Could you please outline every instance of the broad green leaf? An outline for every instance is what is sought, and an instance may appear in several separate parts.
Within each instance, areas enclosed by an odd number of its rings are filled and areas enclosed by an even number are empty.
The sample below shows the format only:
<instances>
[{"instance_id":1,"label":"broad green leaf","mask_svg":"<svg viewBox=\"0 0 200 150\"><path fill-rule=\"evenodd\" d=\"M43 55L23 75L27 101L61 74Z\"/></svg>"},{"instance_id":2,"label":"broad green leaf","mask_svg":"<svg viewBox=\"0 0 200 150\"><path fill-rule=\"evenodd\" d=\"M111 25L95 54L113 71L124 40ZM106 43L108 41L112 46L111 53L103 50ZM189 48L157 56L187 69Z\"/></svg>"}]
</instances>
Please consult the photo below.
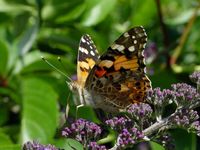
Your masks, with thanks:
<instances>
[{"instance_id":1,"label":"broad green leaf","mask_svg":"<svg viewBox=\"0 0 200 150\"><path fill-rule=\"evenodd\" d=\"M38 140L42 143L46 143L52 139L55 133L58 121L58 116L57 99L57 95L49 84L37 78L24 78L23 81L22 85L23 107L22 113L21 132L21 137L22 143L23 143L29 140Z\"/></svg>"},{"instance_id":2,"label":"broad green leaf","mask_svg":"<svg viewBox=\"0 0 200 150\"><path fill-rule=\"evenodd\" d=\"M3 133L0 133L0 150L20 150L21 148L21 146L16 144L14 144L13 145L12 140L8 137L9 136Z\"/></svg>"},{"instance_id":3,"label":"broad green leaf","mask_svg":"<svg viewBox=\"0 0 200 150\"><path fill-rule=\"evenodd\" d=\"M66 145L65 149L68 150L75 150L73 149L79 150L83 150L83 146L77 141L69 138L66 140L66 144L65 147Z\"/></svg>"},{"instance_id":4,"label":"broad green leaf","mask_svg":"<svg viewBox=\"0 0 200 150\"><path fill-rule=\"evenodd\" d=\"M19 55L22 56L30 50L36 38L39 26L39 24L38 20L35 20L33 24L27 27L27 28L24 32L21 38L19 40L18 45L17 49L18 48Z\"/></svg>"},{"instance_id":5,"label":"broad green leaf","mask_svg":"<svg viewBox=\"0 0 200 150\"><path fill-rule=\"evenodd\" d=\"M91 8L86 12L84 16L81 24L85 26L90 26L98 24L100 22L107 17L109 13L113 10L116 4L117 0L101 0L99 1Z\"/></svg>"},{"instance_id":6,"label":"broad green leaf","mask_svg":"<svg viewBox=\"0 0 200 150\"><path fill-rule=\"evenodd\" d=\"M151 141L150 143L152 150L165 150L165 148L159 144L155 142L153 142Z\"/></svg>"},{"instance_id":7,"label":"broad green leaf","mask_svg":"<svg viewBox=\"0 0 200 150\"><path fill-rule=\"evenodd\" d=\"M0 150L22 150L21 147L21 145L15 144L9 144L11 145L0 146Z\"/></svg>"},{"instance_id":8,"label":"broad green leaf","mask_svg":"<svg viewBox=\"0 0 200 150\"><path fill-rule=\"evenodd\" d=\"M172 132L172 136L175 140L175 146L176 150L197 150L196 139L196 135L192 133L188 133L187 131L180 129L176 129Z\"/></svg>"},{"instance_id":9,"label":"broad green leaf","mask_svg":"<svg viewBox=\"0 0 200 150\"><path fill-rule=\"evenodd\" d=\"M55 20L57 23L63 23L67 21L69 21L75 19L81 15L85 9L86 7L86 3L84 3L75 7L69 12L68 13L61 16Z\"/></svg>"},{"instance_id":10,"label":"broad green leaf","mask_svg":"<svg viewBox=\"0 0 200 150\"><path fill-rule=\"evenodd\" d=\"M0 140L1 138L0 143L0 147L4 145L5 147L5 145L9 145L12 144L12 141L9 137L9 136L4 133L0 133Z\"/></svg>"},{"instance_id":11,"label":"broad green leaf","mask_svg":"<svg viewBox=\"0 0 200 150\"><path fill-rule=\"evenodd\" d=\"M166 19L166 23L172 25L178 25L182 24L187 23L194 13L194 8L193 8L186 10L180 13L181 14L177 16L172 18ZM200 11L199 12L200 14Z\"/></svg>"},{"instance_id":12,"label":"broad green leaf","mask_svg":"<svg viewBox=\"0 0 200 150\"><path fill-rule=\"evenodd\" d=\"M9 55L8 52L8 48L6 44L6 43L0 40L0 75L5 75L6 73L7 68L8 56Z\"/></svg>"},{"instance_id":13,"label":"broad green leaf","mask_svg":"<svg viewBox=\"0 0 200 150\"><path fill-rule=\"evenodd\" d=\"M29 6L21 4L15 3L16 4L12 3L6 3L6 1L4 0L0 0L0 12L4 12L16 14L17 13L21 13L23 11L32 11L33 9Z\"/></svg>"}]
</instances>

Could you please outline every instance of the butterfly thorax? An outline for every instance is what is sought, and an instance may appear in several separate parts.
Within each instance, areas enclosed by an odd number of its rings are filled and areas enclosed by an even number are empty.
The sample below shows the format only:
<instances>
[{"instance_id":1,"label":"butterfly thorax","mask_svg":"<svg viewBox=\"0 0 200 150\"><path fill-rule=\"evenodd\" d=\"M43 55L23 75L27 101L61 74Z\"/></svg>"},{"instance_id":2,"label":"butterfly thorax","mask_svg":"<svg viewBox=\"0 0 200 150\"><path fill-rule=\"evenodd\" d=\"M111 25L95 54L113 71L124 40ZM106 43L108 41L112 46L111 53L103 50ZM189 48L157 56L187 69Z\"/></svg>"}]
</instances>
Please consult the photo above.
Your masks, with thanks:
<instances>
[{"instance_id":1,"label":"butterfly thorax","mask_svg":"<svg viewBox=\"0 0 200 150\"><path fill-rule=\"evenodd\" d=\"M73 81L69 83L69 86L74 95L74 99L75 105L89 105L94 107L95 105L92 100L92 97L90 93L86 90L85 89L85 88L76 81Z\"/></svg>"}]
</instances>

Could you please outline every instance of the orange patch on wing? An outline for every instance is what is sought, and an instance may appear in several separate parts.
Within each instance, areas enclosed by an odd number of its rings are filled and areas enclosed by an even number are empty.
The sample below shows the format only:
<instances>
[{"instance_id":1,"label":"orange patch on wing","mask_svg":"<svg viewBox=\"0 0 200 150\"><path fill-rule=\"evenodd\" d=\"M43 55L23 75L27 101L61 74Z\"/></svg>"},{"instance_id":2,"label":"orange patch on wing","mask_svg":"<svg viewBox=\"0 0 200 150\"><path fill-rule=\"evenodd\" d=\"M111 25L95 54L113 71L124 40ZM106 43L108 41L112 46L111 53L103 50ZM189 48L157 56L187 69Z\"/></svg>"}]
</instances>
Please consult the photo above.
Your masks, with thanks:
<instances>
[{"instance_id":1,"label":"orange patch on wing","mask_svg":"<svg viewBox=\"0 0 200 150\"><path fill-rule=\"evenodd\" d=\"M102 69L100 70L95 70L95 75L99 76L97 77L102 77L106 72L106 70Z\"/></svg>"},{"instance_id":2,"label":"orange patch on wing","mask_svg":"<svg viewBox=\"0 0 200 150\"><path fill-rule=\"evenodd\" d=\"M130 90L126 85L122 84L121 83L121 88L119 92L125 92L129 90Z\"/></svg>"},{"instance_id":3,"label":"orange patch on wing","mask_svg":"<svg viewBox=\"0 0 200 150\"><path fill-rule=\"evenodd\" d=\"M114 66L115 70L120 70L122 66L124 69L129 69L134 70L138 68L139 66L137 62L138 61L136 57L135 56L130 59L127 59L126 56L119 56L121 57L116 57L116 59L114 63Z\"/></svg>"}]
</instances>

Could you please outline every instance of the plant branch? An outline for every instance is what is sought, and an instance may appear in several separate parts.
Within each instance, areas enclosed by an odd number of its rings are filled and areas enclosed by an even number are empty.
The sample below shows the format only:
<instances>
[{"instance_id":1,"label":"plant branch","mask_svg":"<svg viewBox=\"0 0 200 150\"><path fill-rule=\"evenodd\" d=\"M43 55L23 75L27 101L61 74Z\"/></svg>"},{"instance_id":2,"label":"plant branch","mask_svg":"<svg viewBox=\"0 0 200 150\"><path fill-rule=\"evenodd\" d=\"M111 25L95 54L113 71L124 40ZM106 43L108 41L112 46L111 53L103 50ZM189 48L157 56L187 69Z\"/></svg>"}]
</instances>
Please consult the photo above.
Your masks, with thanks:
<instances>
[{"instance_id":1,"label":"plant branch","mask_svg":"<svg viewBox=\"0 0 200 150\"><path fill-rule=\"evenodd\" d=\"M178 115L179 111L177 111L175 112L169 116L163 119L159 122L154 123L154 124L144 130L143 132L146 137L150 136L156 132L157 132L161 129L167 126L167 124L168 126L170 121L174 116ZM190 104L180 109L194 109L198 107L200 107L200 98L197 99L197 100ZM116 150L120 149L118 147L118 143L117 143L110 149L108 150Z\"/></svg>"},{"instance_id":2,"label":"plant branch","mask_svg":"<svg viewBox=\"0 0 200 150\"><path fill-rule=\"evenodd\" d=\"M178 45L175 49L173 54L170 59L170 65L176 64L176 62L178 58L181 53L183 47L186 41L191 30L195 20L196 20L198 13L198 11L200 7L199 5L194 11L194 12L185 28L182 35L181 35L179 44Z\"/></svg>"},{"instance_id":3,"label":"plant branch","mask_svg":"<svg viewBox=\"0 0 200 150\"><path fill-rule=\"evenodd\" d=\"M170 44L169 39L168 33L166 27L166 26L163 19L163 15L161 7L160 0L155 0L157 8L158 15L159 19L159 22L161 27L161 31L163 35L163 39L164 49L163 53L166 57L167 63L168 68L170 65L170 56L168 52L168 48Z\"/></svg>"}]
</instances>

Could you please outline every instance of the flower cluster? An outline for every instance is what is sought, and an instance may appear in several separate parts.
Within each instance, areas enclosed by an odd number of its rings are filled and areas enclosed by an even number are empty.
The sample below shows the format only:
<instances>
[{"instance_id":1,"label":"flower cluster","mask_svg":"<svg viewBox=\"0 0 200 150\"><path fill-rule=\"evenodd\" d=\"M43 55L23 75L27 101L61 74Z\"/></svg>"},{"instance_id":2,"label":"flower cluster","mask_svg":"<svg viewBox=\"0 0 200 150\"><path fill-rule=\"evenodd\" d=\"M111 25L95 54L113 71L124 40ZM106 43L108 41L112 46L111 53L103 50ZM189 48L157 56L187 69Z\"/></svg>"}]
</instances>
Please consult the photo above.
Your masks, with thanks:
<instances>
[{"instance_id":1,"label":"flower cluster","mask_svg":"<svg viewBox=\"0 0 200 150\"><path fill-rule=\"evenodd\" d=\"M126 128L122 130L118 137L118 142L117 142L119 147L123 148L131 146L140 140L142 140L144 138L144 134L136 128L132 127L131 129L126 129Z\"/></svg>"},{"instance_id":2,"label":"flower cluster","mask_svg":"<svg viewBox=\"0 0 200 150\"><path fill-rule=\"evenodd\" d=\"M56 146L50 144L46 145L43 145L38 142L34 141L32 142L28 142L24 144L23 149L24 150L59 150L59 149L55 147Z\"/></svg>"},{"instance_id":3,"label":"flower cluster","mask_svg":"<svg viewBox=\"0 0 200 150\"><path fill-rule=\"evenodd\" d=\"M127 126L127 124L131 122L131 120L124 117L112 117L114 118L105 121L105 123L109 126L114 130L120 132L123 128Z\"/></svg>"},{"instance_id":4,"label":"flower cluster","mask_svg":"<svg viewBox=\"0 0 200 150\"><path fill-rule=\"evenodd\" d=\"M137 120L144 119L151 117L152 111L152 107L151 109L150 105L143 103L137 103L139 104L134 104L130 105L127 109L128 114L130 114L133 118Z\"/></svg>"},{"instance_id":5,"label":"flower cluster","mask_svg":"<svg viewBox=\"0 0 200 150\"><path fill-rule=\"evenodd\" d=\"M190 104L193 100L196 100L196 96L197 98L199 94L198 94L196 89L193 87L185 83L178 83L176 84L172 84L172 89L174 92L176 98L175 98L174 102L176 103L177 107L182 107L182 106Z\"/></svg>"},{"instance_id":6,"label":"flower cluster","mask_svg":"<svg viewBox=\"0 0 200 150\"><path fill-rule=\"evenodd\" d=\"M186 128L186 129L190 128L191 124L195 122L198 118L199 120L199 116L197 112L197 111L186 109L180 109L182 110L178 110L178 114L177 112L176 115L170 120L172 125L174 125L178 127Z\"/></svg>"},{"instance_id":7,"label":"flower cluster","mask_svg":"<svg viewBox=\"0 0 200 150\"><path fill-rule=\"evenodd\" d=\"M153 90L149 90L147 93L147 98L146 98L148 102L158 108L162 108L171 103L173 99L174 100L175 98L174 91L167 89L165 89L161 91L161 89L159 88L154 88Z\"/></svg>"},{"instance_id":8,"label":"flower cluster","mask_svg":"<svg viewBox=\"0 0 200 150\"><path fill-rule=\"evenodd\" d=\"M189 76L192 82L197 83L195 84L200 84L200 71L197 71L195 72Z\"/></svg>"},{"instance_id":9,"label":"flower cluster","mask_svg":"<svg viewBox=\"0 0 200 150\"><path fill-rule=\"evenodd\" d=\"M97 142L90 142L88 146L87 146L89 150L106 150L106 147L103 145L98 145Z\"/></svg>"},{"instance_id":10,"label":"flower cluster","mask_svg":"<svg viewBox=\"0 0 200 150\"><path fill-rule=\"evenodd\" d=\"M76 120L73 124L72 122L71 127L67 127L63 129L62 134L63 136L73 138L85 145L88 145L89 142L93 140L97 140L95 139L97 138L99 134L100 135L102 131L100 127L96 124L92 122L88 121L84 119L80 119Z\"/></svg>"}]
</instances>

